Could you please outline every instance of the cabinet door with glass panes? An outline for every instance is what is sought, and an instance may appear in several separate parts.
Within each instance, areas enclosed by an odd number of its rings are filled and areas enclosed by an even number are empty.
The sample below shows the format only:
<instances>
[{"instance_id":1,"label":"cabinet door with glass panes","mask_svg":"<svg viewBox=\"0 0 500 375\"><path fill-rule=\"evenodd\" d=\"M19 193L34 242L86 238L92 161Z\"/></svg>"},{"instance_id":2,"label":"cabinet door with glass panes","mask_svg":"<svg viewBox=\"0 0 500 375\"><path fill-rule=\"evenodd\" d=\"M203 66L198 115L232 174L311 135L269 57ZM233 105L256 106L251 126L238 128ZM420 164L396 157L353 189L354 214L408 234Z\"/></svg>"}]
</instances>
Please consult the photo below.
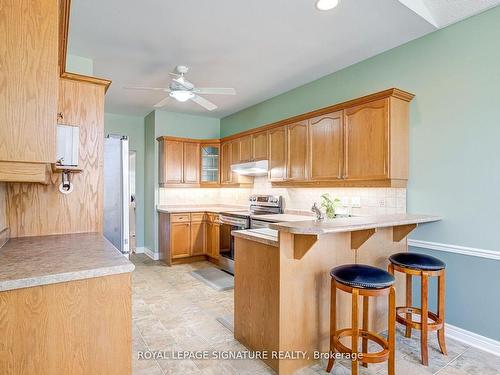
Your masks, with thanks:
<instances>
[{"instance_id":1,"label":"cabinet door with glass panes","mask_svg":"<svg viewBox=\"0 0 500 375\"><path fill-rule=\"evenodd\" d=\"M220 148L220 144L201 144L201 184L219 184L219 170Z\"/></svg>"}]
</instances>

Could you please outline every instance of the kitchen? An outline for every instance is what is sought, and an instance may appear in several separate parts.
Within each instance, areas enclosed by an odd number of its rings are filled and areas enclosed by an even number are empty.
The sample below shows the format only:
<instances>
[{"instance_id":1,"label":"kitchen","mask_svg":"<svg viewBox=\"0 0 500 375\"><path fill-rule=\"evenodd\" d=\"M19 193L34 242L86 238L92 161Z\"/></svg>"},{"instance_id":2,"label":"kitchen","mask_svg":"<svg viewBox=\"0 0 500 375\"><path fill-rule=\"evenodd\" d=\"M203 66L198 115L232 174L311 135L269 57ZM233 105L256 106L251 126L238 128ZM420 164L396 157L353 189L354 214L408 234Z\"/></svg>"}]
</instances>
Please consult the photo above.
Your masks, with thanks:
<instances>
[{"instance_id":1,"label":"kitchen","mask_svg":"<svg viewBox=\"0 0 500 375\"><path fill-rule=\"evenodd\" d=\"M498 236L496 226L497 148L499 113L495 102L500 54L496 41L500 16L498 2L435 3L304 0L288 6L275 2L195 4L191 2L148 3L53 0L18 2L7 0L0 8L0 20L3 25L0 110L0 374L256 374L449 374L500 373L500 326L491 311L497 311Z\"/></svg>"}]
</instances>

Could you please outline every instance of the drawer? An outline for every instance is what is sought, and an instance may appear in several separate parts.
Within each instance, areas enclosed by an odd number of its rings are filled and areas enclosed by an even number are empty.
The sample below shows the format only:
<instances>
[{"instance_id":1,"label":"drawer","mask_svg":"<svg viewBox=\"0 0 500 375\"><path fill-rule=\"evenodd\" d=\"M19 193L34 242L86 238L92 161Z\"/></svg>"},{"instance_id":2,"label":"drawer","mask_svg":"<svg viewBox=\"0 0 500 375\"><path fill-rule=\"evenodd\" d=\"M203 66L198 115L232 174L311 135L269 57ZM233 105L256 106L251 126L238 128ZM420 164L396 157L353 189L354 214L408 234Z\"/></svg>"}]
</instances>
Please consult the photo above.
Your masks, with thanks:
<instances>
[{"instance_id":1,"label":"drawer","mask_svg":"<svg viewBox=\"0 0 500 375\"><path fill-rule=\"evenodd\" d=\"M207 214L203 212L201 213L191 213L191 221L194 222L198 222L205 221L207 217Z\"/></svg>"},{"instance_id":2,"label":"drawer","mask_svg":"<svg viewBox=\"0 0 500 375\"><path fill-rule=\"evenodd\" d=\"M219 214L212 213L208 213L207 216L207 221L212 222L210 223L218 222L219 220Z\"/></svg>"},{"instance_id":3,"label":"drawer","mask_svg":"<svg viewBox=\"0 0 500 375\"><path fill-rule=\"evenodd\" d=\"M189 222L191 221L191 217L189 213L185 213L181 214L171 214L170 218L170 222L172 223L181 222Z\"/></svg>"}]
</instances>

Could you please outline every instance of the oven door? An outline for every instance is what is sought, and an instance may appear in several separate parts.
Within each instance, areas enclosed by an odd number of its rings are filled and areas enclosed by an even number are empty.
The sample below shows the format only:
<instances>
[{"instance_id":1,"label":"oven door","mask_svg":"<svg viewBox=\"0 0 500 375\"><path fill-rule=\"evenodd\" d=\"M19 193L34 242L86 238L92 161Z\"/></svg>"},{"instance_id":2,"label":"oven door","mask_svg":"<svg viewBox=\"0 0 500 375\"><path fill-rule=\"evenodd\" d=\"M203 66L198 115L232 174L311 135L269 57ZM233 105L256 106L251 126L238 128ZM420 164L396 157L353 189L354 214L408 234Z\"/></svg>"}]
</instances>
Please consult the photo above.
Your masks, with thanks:
<instances>
[{"instance_id":1,"label":"oven door","mask_svg":"<svg viewBox=\"0 0 500 375\"><path fill-rule=\"evenodd\" d=\"M268 228L271 223L271 222L261 220L252 218L251 220L250 227L251 229Z\"/></svg>"},{"instance_id":2,"label":"oven door","mask_svg":"<svg viewBox=\"0 0 500 375\"><path fill-rule=\"evenodd\" d=\"M220 219L221 223L220 228L220 239L219 264L220 268L234 275L234 238L231 234L231 231L235 230L239 230L248 229L248 220L246 219L235 218L223 216L221 215Z\"/></svg>"}]
</instances>

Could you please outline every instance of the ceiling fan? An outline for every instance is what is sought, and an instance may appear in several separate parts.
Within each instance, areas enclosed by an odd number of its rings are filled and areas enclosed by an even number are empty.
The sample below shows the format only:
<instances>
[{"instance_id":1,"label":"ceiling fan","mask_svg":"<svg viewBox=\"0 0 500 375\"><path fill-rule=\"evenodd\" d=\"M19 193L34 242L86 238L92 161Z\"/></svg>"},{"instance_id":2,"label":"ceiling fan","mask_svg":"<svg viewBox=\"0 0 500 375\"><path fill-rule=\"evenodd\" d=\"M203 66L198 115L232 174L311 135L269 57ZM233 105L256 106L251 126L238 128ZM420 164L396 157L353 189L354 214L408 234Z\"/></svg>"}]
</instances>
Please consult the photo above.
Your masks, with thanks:
<instances>
[{"instance_id":1,"label":"ceiling fan","mask_svg":"<svg viewBox=\"0 0 500 375\"><path fill-rule=\"evenodd\" d=\"M160 108L166 105L170 98L171 97L180 102L184 102L191 100L201 106L210 111L214 110L218 107L213 103L198 94L219 95L235 95L236 93L234 88L197 88L185 78L185 74L190 70L187 66L180 65L175 68L174 72L168 73L174 77L168 88L142 87L123 87L126 89L160 91L169 93L169 96L168 96L153 106L156 108Z\"/></svg>"}]
</instances>

